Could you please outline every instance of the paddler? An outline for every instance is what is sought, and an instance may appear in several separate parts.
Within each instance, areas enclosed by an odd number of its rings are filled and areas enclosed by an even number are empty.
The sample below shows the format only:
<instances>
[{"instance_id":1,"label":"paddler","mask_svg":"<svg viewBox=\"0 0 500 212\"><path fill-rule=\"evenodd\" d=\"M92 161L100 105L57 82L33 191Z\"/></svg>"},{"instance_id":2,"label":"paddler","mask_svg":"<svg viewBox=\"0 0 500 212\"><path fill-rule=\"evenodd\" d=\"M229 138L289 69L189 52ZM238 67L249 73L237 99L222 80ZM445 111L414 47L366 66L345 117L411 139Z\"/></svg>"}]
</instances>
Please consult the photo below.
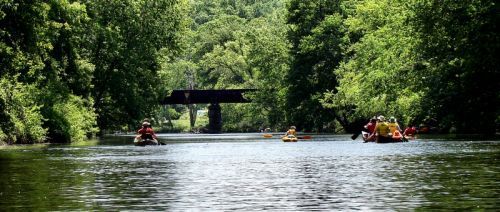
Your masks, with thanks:
<instances>
[{"instance_id":1,"label":"paddler","mask_svg":"<svg viewBox=\"0 0 500 212\"><path fill-rule=\"evenodd\" d=\"M143 139L157 139L157 137L154 132L152 128L150 123L146 121L145 120L142 124L142 128L138 130L138 133L141 134L137 137L141 137Z\"/></svg>"},{"instance_id":2,"label":"paddler","mask_svg":"<svg viewBox=\"0 0 500 212\"><path fill-rule=\"evenodd\" d=\"M390 129L390 134L393 135L396 130L400 132L401 132L401 129L395 118L396 117L390 117L388 125Z\"/></svg>"},{"instance_id":3,"label":"paddler","mask_svg":"<svg viewBox=\"0 0 500 212\"><path fill-rule=\"evenodd\" d=\"M404 131L403 135L409 137L414 137L417 133L418 132L417 129L413 123L410 123L409 125Z\"/></svg>"},{"instance_id":4,"label":"paddler","mask_svg":"<svg viewBox=\"0 0 500 212\"><path fill-rule=\"evenodd\" d=\"M364 142L375 141L375 128L377 123L377 119L375 116L363 127L367 130L363 133L363 138Z\"/></svg>"},{"instance_id":5,"label":"paddler","mask_svg":"<svg viewBox=\"0 0 500 212\"><path fill-rule=\"evenodd\" d=\"M392 141L392 137L390 135L389 137L390 129L388 125L385 121L385 117L384 116L380 116L379 115L377 124L375 128L375 131L377 139L377 143L381 143L388 142Z\"/></svg>"},{"instance_id":6,"label":"paddler","mask_svg":"<svg viewBox=\"0 0 500 212\"><path fill-rule=\"evenodd\" d=\"M289 130L285 133L285 137L292 135L292 136L296 137L296 128L295 126L291 126Z\"/></svg>"}]
</instances>

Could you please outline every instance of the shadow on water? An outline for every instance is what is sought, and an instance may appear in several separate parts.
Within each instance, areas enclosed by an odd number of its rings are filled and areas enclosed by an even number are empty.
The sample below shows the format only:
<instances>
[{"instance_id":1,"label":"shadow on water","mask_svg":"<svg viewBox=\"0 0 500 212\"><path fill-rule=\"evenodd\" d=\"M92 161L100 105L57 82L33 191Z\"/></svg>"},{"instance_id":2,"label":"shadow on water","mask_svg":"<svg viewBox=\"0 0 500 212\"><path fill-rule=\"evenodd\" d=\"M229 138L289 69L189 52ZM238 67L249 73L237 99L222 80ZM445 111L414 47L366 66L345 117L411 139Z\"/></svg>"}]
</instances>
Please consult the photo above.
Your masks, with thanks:
<instances>
[{"instance_id":1,"label":"shadow on water","mask_svg":"<svg viewBox=\"0 0 500 212\"><path fill-rule=\"evenodd\" d=\"M275 210L279 211L346 210L498 210L498 198L500 194L500 141L481 139L456 139L445 136L425 135L415 141L385 144L364 143L359 139L352 142L349 135L313 135L313 139L290 143L281 142L278 133L270 139L263 138L261 134L219 134L211 135L189 134L160 134L160 139L168 145L137 147L132 145L133 136L108 136L98 140L73 145L45 145L37 147L0 148L0 211L21 210L189 210Z\"/></svg>"}]
</instances>

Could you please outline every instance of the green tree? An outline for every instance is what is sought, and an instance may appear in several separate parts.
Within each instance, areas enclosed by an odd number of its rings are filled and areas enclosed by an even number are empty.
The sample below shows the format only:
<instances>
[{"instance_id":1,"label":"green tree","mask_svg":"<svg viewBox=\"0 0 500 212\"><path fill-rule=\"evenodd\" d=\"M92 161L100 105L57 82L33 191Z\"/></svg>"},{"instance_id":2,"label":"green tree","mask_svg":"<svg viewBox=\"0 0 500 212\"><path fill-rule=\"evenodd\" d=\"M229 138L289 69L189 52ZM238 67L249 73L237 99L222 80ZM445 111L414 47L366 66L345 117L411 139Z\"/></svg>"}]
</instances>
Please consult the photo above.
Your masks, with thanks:
<instances>
[{"instance_id":1,"label":"green tree","mask_svg":"<svg viewBox=\"0 0 500 212\"><path fill-rule=\"evenodd\" d=\"M191 6L192 32L185 36L183 42L184 51L182 55L176 58L167 58L162 65L162 76L175 76L177 78L164 80L172 83L166 86L172 89L181 89L189 87L188 82L194 81L194 88L201 89L256 88L260 91L250 97L258 104L249 104L221 105L224 119L224 130L236 131L238 129L256 130L261 125L267 125L276 124L280 121L284 103L283 99L284 93L281 84L288 66L288 42L285 37L287 28L285 24L284 5L281 1L256 1L194 1ZM273 118L269 118L271 113Z\"/></svg>"},{"instance_id":2,"label":"green tree","mask_svg":"<svg viewBox=\"0 0 500 212\"><path fill-rule=\"evenodd\" d=\"M337 92L327 92L323 101L324 106L345 112L346 121L350 122L380 114L400 117L404 124L412 122L423 122L427 119L436 119L444 133L453 128L460 133L494 133L499 119L498 100L498 84L495 80L498 76L498 66L494 59L498 46L498 37L496 33L497 6L491 1L456 2L450 1L366 1L350 1L348 10L351 14L345 23L348 28L349 46L345 50L346 59L336 71L339 81Z\"/></svg>"},{"instance_id":3,"label":"green tree","mask_svg":"<svg viewBox=\"0 0 500 212\"><path fill-rule=\"evenodd\" d=\"M132 124L145 117L151 117L153 109L158 105L158 88L159 82L157 72L160 68L159 59L160 54L170 56L175 55L179 47L179 43L187 26L185 21L187 1L181 0L168 0L154 1L150 0L136 1L102 1L85 1L91 21L88 26L88 31L82 35L87 44L85 47L87 56L95 66L92 84L95 85L92 94L95 100L93 105L98 115L98 125L103 129L111 129L118 128L126 124Z\"/></svg>"},{"instance_id":4,"label":"green tree","mask_svg":"<svg viewBox=\"0 0 500 212\"><path fill-rule=\"evenodd\" d=\"M415 77L416 73L415 66L417 61L416 46L420 40L414 38L414 29L407 24L407 20L413 13L404 3L391 1L380 1L369 0L355 3L353 13L345 22L348 29L350 44L344 51L347 57L335 72L339 81L338 92L327 92L323 101L324 107L330 107L342 112L343 116L341 123L346 127L350 123L368 119L370 117L377 115L394 116L406 123L419 114L420 103L422 92L416 83L420 80Z\"/></svg>"},{"instance_id":5,"label":"green tree","mask_svg":"<svg viewBox=\"0 0 500 212\"><path fill-rule=\"evenodd\" d=\"M334 90L337 85L337 80L332 71L339 65L343 57L342 52L342 46L344 42L345 30L343 26L343 14L340 1L324 0L307 1L291 0L288 6L288 24L290 24L291 29L289 33L289 39L292 44L291 51L292 61L290 70L287 75L286 80L288 87L286 104L288 113L287 121L291 124L297 125L299 129L322 131L327 129L335 119L335 111L322 106L320 100L324 92L328 90Z\"/></svg>"},{"instance_id":6,"label":"green tree","mask_svg":"<svg viewBox=\"0 0 500 212\"><path fill-rule=\"evenodd\" d=\"M85 126L92 125L91 127L85 127L69 122L62 122L68 117L60 116L53 116L55 105L65 101L70 97L76 101L93 101L89 96L91 86L90 82L93 66L84 58L80 54L78 34L82 32L82 23L86 21L85 6L77 2L61 1L2 1L0 8L0 52L1 68L0 77L4 79L2 87L8 88L4 94L5 109L3 109L5 114L2 126L11 126L1 130L12 140L25 143L38 142L46 139L61 142L82 138L73 134L57 140L61 136L59 129L72 128L86 135L94 132L94 113L91 107L82 107L74 114L86 116ZM9 89L17 89L19 93L10 91ZM64 125L55 125L56 122L65 123ZM18 89L23 85L27 89ZM52 98L45 98L50 94Z\"/></svg>"},{"instance_id":7,"label":"green tree","mask_svg":"<svg viewBox=\"0 0 500 212\"><path fill-rule=\"evenodd\" d=\"M41 106L36 97L39 90L34 84L27 84L19 82L11 78L2 78L0 81L0 85L2 88L0 91L0 134L2 134L0 141L6 141L10 143L28 143L41 142L45 140L47 129L43 127L43 117L40 111Z\"/></svg>"},{"instance_id":8,"label":"green tree","mask_svg":"<svg viewBox=\"0 0 500 212\"><path fill-rule=\"evenodd\" d=\"M497 1L489 0L459 1L445 1L427 0L423 1L416 1L412 9L416 11L412 23L418 31L417 35L422 41L418 47L422 57L421 71L419 77L423 79L420 85L425 91L422 107L422 117L429 117L437 119L443 129L455 128L457 133L479 133L494 134L500 118L499 102L500 98L499 68L497 58L500 43L497 31L500 15Z\"/></svg>"}]
</instances>

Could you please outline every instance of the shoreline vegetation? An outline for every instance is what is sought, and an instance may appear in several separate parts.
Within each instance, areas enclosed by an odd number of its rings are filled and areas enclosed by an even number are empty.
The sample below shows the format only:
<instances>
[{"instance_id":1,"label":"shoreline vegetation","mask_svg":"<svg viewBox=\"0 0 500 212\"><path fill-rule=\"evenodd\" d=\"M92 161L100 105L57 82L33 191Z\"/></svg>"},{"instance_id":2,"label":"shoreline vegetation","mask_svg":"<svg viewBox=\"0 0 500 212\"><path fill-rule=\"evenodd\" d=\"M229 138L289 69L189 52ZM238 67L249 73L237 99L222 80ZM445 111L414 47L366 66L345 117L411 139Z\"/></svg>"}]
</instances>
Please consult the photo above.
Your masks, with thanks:
<instances>
[{"instance_id":1,"label":"shoreline vegetation","mask_svg":"<svg viewBox=\"0 0 500 212\"><path fill-rule=\"evenodd\" d=\"M250 97L252 104L221 104L223 132L256 132L267 128L284 130L293 125L300 131L315 133L355 133L374 116L396 117L402 128L410 125L430 127L437 134L496 135L500 132L499 65L497 57L500 44L497 28L499 16L495 0L460 1L416 0L397 2L389 0L342 0L326 3L320 0L207 1L169 0L78 1L3 1L0 5L0 144L75 143L109 132L122 131L136 131L143 119L148 118L158 132L203 132L207 122L207 105L159 105L172 89L257 89Z\"/></svg>"}]
</instances>

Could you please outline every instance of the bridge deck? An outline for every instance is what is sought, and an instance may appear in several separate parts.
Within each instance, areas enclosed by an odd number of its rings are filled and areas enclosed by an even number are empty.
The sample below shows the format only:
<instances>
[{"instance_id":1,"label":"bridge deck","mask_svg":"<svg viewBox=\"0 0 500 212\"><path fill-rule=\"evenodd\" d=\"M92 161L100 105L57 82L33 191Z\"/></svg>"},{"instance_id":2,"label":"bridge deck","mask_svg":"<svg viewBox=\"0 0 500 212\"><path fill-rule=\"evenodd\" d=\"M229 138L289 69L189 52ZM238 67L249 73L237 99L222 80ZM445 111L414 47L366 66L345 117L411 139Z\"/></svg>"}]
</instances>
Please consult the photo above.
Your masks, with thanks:
<instances>
[{"instance_id":1,"label":"bridge deck","mask_svg":"<svg viewBox=\"0 0 500 212\"><path fill-rule=\"evenodd\" d=\"M243 93L249 92L256 91L256 89L230 89L226 90L173 90L171 94L162 100L161 104L184 104L221 103L247 103L252 101L244 97Z\"/></svg>"}]
</instances>

